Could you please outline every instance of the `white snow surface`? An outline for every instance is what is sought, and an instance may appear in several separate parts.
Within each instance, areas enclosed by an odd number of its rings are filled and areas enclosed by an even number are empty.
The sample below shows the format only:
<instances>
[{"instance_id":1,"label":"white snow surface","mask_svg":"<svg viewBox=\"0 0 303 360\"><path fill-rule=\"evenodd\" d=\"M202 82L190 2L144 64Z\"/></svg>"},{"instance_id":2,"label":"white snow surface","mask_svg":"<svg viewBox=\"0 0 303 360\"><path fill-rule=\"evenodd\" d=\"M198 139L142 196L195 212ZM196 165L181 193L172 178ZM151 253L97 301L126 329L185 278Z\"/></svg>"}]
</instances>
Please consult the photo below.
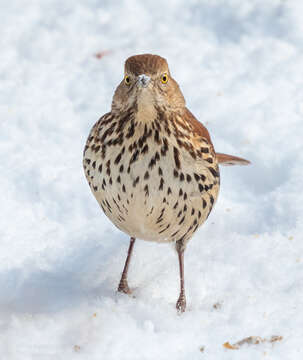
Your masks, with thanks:
<instances>
[{"instance_id":1,"label":"white snow surface","mask_svg":"<svg viewBox=\"0 0 303 360\"><path fill-rule=\"evenodd\" d=\"M303 148L303 3L298 0L229 0L112 1L11 0L0 4L0 205L0 360L51 359L133 359L191 359L284 359L302 359L303 313ZM188 245L185 255L185 279L188 308L184 314L177 315L175 307L179 289L178 262L174 246L137 241L129 273L129 282L134 291L134 298L116 293L128 246L128 237L113 226L101 211L86 182L82 168L82 152L90 127L110 108L113 92L123 75L123 63L128 56L148 52L167 57L171 72L180 85L190 110L208 127L217 151L242 156L253 162L249 167L222 167L220 196L213 212ZM274 344L244 345L237 351L222 347L225 342L233 343L252 335L268 338L273 335L283 336L283 340ZM99 60L95 54L110 51Z\"/></svg>"}]
</instances>

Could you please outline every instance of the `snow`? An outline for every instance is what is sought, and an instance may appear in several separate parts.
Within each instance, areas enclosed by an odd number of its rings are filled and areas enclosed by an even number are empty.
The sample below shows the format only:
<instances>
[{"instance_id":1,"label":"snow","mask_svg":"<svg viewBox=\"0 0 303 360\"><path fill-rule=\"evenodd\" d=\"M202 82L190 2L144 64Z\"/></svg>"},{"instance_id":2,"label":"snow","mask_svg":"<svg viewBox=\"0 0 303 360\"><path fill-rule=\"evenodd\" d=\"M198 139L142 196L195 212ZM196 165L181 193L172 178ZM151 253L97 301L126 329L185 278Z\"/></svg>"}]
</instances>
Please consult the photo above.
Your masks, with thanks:
<instances>
[{"instance_id":1,"label":"snow","mask_svg":"<svg viewBox=\"0 0 303 360\"><path fill-rule=\"evenodd\" d=\"M0 4L0 117L0 199L2 206L0 221L0 359L10 360L45 359L178 359L302 359L303 288L302 271L303 194L302 190L303 78L303 5L300 1L280 0L230 0L110 1L11 0ZM128 237L116 229L103 214L90 192L82 171L82 152L89 129L100 116L109 110L114 89L123 75L123 62L128 56L146 52L155 53L167 58L172 73L181 86L189 109L209 128L216 150L241 156L253 161L250 167L221 168L222 182L219 200L207 222L191 240L185 254L185 274L188 311L180 316L176 315L175 304L179 290L177 257L172 246L137 241L129 273L130 286L134 288L134 298L115 293L127 251ZM234 343L248 336L269 337L273 335L283 336L283 340L273 344L245 345L238 350L224 349L224 342ZM110 51L99 60L95 55L103 51Z\"/></svg>"}]
</instances>

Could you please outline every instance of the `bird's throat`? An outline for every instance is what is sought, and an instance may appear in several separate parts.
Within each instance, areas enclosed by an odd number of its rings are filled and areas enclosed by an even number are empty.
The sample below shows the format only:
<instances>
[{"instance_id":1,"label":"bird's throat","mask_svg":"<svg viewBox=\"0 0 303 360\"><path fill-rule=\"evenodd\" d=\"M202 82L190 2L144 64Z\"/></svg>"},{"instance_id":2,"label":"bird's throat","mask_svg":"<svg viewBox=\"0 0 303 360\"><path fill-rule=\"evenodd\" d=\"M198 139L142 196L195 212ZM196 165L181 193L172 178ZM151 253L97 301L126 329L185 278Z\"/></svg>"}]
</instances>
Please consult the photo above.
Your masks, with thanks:
<instances>
[{"instance_id":1,"label":"bird's throat","mask_svg":"<svg viewBox=\"0 0 303 360\"><path fill-rule=\"evenodd\" d=\"M156 114L157 114L155 106L154 100L151 93L146 89L144 89L139 95L137 98L137 112L136 117L138 121L146 122L146 121L150 122L152 120L156 118Z\"/></svg>"}]
</instances>

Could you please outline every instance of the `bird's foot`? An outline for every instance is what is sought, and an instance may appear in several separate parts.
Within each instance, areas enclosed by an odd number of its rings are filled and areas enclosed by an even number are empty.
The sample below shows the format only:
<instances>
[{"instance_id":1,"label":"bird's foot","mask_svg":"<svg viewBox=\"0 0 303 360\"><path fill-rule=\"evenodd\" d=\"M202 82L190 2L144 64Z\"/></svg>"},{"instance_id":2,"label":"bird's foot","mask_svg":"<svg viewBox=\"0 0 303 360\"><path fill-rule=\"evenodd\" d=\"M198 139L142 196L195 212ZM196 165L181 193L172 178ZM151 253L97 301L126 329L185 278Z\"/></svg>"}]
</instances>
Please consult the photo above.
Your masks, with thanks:
<instances>
[{"instance_id":1,"label":"bird's foot","mask_svg":"<svg viewBox=\"0 0 303 360\"><path fill-rule=\"evenodd\" d=\"M129 295L132 294L132 290L130 289L128 285L127 280L122 280L121 278L121 280L118 287L117 291L120 292L124 293Z\"/></svg>"},{"instance_id":2,"label":"bird's foot","mask_svg":"<svg viewBox=\"0 0 303 360\"><path fill-rule=\"evenodd\" d=\"M177 301L176 306L177 309L179 313L181 313L185 312L186 306L186 300L185 295L181 294L180 295Z\"/></svg>"}]
</instances>

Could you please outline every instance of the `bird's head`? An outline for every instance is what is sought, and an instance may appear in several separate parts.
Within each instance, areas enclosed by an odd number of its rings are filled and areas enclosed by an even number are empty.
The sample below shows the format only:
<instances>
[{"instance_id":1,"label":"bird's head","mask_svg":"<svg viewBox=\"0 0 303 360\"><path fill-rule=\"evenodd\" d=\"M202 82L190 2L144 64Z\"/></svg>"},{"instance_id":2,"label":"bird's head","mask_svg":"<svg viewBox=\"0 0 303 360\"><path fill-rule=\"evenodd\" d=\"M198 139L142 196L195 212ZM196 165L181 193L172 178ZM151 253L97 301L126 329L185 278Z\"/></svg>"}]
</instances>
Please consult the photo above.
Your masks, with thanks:
<instances>
[{"instance_id":1,"label":"bird's head","mask_svg":"<svg viewBox=\"0 0 303 360\"><path fill-rule=\"evenodd\" d=\"M112 111L120 112L125 111L133 107L137 109L156 108L162 108L171 111L179 111L185 108L185 101L182 93L176 81L171 76L166 59L159 56L148 54L143 54L130 57L125 61L125 71L124 78L116 89L113 99L112 106Z\"/></svg>"}]
</instances>

